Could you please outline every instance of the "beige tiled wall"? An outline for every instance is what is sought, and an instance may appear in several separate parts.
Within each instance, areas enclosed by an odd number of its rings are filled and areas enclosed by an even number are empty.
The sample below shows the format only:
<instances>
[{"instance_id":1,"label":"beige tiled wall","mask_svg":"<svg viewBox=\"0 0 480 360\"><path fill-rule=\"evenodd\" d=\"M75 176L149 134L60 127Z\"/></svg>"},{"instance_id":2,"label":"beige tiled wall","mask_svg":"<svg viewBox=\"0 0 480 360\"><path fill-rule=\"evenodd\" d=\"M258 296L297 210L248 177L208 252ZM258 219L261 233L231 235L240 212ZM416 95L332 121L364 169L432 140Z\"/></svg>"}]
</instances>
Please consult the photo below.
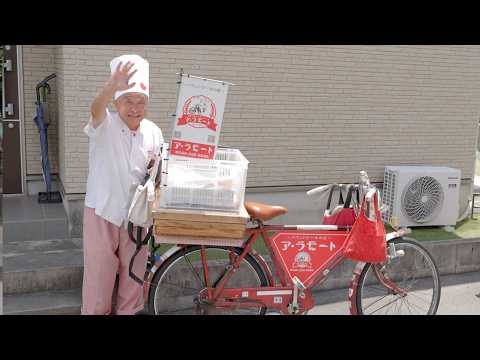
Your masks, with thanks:
<instances>
[{"instance_id":1,"label":"beige tiled wall","mask_svg":"<svg viewBox=\"0 0 480 360\"><path fill-rule=\"evenodd\" d=\"M354 181L359 170L366 169L374 181L382 181L384 165L415 164L445 165L460 168L464 178L472 178L480 103L480 46L136 46L51 46L44 50L26 46L24 58L36 72L48 73L54 57L61 87L58 92L59 171L67 193L84 193L87 171L88 140L81 130L89 116L89 104L108 76L108 63L115 56L127 53L137 53L150 61L151 87L150 119L159 125L169 140L171 115L175 111L177 87L175 74L181 67L188 73L232 82L236 84L229 92L222 128L222 145L239 148L251 162L248 177L248 187L322 184L337 181ZM27 156L32 157L34 139L30 139ZM51 55L44 60L40 54L49 49ZM29 161L29 170L37 166Z\"/></svg>"}]
</instances>

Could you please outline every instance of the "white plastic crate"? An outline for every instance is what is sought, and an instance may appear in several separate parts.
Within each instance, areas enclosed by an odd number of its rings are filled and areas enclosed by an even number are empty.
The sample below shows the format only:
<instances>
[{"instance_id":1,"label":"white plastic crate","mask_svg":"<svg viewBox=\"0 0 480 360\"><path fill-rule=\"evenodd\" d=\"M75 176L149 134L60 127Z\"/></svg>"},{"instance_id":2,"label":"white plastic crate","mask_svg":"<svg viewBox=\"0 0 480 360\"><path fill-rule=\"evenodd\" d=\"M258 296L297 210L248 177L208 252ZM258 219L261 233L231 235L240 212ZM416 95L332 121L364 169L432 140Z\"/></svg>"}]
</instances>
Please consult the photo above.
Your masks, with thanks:
<instances>
[{"instance_id":1,"label":"white plastic crate","mask_svg":"<svg viewBox=\"0 0 480 360\"><path fill-rule=\"evenodd\" d=\"M174 157L168 158L168 149L164 149L163 154L160 201L160 206L164 208L197 209L237 212L244 201L248 166L249 162L238 149L219 148L216 152L215 160L191 159Z\"/></svg>"}]
</instances>

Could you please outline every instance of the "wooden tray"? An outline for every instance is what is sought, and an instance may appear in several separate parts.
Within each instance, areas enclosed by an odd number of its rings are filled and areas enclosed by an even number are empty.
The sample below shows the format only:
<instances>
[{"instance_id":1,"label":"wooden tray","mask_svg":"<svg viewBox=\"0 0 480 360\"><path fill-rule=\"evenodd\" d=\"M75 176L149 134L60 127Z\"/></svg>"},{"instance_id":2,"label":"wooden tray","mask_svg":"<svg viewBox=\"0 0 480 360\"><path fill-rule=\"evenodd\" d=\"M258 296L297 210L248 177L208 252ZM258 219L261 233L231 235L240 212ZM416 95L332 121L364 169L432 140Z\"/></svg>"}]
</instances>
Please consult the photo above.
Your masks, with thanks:
<instances>
[{"instance_id":1,"label":"wooden tray","mask_svg":"<svg viewBox=\"0 0 480 360\"><path fill-rule=\"evenodd\" d=\"M159 208L156 202L154 209L153 214L156 235L185 236L202 237L223 238L240 239L244 237L246 225L250 218L244 206L242 206L239 213L234 213L214 211L174 209Z\"/></svg>"},{"instance_id":2,"label":"wooden tray","mask_svg":"<svg viewBox=\"0 0 480 360\"><path fill-rule=\"evenodd\" d=\"M238 239L228 238L199 237L179 236L159 235L155 235L155 244L171 244L180 245L178 244L187 245L205 245L226 246L241 247L244 242L243 238Z\"/></svg>"}]
</instances>

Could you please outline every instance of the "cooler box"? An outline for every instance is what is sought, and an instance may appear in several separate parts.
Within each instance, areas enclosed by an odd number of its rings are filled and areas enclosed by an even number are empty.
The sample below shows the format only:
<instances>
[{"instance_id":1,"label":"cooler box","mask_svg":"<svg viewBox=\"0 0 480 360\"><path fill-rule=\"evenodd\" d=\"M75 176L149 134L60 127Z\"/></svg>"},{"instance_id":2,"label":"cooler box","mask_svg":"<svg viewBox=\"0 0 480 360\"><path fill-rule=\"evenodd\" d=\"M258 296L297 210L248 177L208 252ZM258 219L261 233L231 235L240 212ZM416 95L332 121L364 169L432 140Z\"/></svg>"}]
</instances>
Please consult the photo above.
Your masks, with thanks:
<instances>
[{"instance_id":1,"label":"cooler box","mask_svg":"<svg viewBox=\"0 0 480 360\"><path fill-rule=\"evenodd\" d=\"M168 149L163 151L162 170L160 188L160 208L218 211L239 213L244 203L248 166L249 162L238 149L218 148L214 160L194 159L175 157L168 158Z\"/></svg>"}]
</instances>

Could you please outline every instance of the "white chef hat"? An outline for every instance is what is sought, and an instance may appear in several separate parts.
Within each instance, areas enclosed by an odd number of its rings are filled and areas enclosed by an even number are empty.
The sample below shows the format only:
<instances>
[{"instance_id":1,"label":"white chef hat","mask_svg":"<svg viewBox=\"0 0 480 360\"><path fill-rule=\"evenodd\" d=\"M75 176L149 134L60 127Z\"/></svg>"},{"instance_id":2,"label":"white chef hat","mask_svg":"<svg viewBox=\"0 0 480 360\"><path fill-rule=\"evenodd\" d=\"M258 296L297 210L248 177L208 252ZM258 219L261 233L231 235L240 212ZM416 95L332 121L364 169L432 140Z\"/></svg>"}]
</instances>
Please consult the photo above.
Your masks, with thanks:
<instances>
[{"instance_id":1,"label":"white chef hat","mask_svg":"<svg viewBox=\"0 0 480 360\"><path fill-rule=\"evenodd\" d=\"M120 62L122 62L122 67L128 62L134 63L134 65L130 71L138 70L129 80L129 84L135 82L135 86L127 90L117 91L114 96L115 101L121 96L127 93L140 93L144 94L149 98L149 65L148 61L137 55L123 55L113 59L110 63L111 74L113 74L117 67Z\"/></svg>"}]
</instances>

